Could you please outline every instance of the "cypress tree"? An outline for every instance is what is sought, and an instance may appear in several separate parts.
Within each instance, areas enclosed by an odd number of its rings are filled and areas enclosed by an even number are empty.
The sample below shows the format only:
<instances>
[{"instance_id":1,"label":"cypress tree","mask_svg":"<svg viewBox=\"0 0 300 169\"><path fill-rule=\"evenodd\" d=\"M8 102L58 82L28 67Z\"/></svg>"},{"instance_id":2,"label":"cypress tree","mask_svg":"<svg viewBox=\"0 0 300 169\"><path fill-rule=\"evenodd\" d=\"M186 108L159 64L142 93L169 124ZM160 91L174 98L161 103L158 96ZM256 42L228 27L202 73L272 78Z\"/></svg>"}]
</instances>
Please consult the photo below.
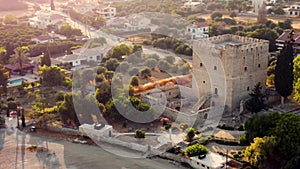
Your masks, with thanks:
<instances>
[{"instance_id":1,"label":"cypress tree","mask_svg":"<svg viewBox=\"0 0 300 169\"><path fill-rule=\"evenodd\" d=\"M45 66L51 66L51 56L49 50L46 50L43 55L41 59L41 66L47 65Z\"/></svg>"},{"instance_id":2,"label":"cypress tree","mask_svg":"<svg viewBox=\"0 0 300 169\"><path fill-rule=\"evenodd\" d=\"M293 41L294 43L293 36L294 31L291 31L288 41L286 41L284 47L280 52L277 59L277 63L275 69L275 86L276 90L282 97L282 102L283 104L283 99L288 97L292 93L293 89L293 78L294 80L293 71L293 58L294 60L293 51Z\"/></svg>"}]
</instances>

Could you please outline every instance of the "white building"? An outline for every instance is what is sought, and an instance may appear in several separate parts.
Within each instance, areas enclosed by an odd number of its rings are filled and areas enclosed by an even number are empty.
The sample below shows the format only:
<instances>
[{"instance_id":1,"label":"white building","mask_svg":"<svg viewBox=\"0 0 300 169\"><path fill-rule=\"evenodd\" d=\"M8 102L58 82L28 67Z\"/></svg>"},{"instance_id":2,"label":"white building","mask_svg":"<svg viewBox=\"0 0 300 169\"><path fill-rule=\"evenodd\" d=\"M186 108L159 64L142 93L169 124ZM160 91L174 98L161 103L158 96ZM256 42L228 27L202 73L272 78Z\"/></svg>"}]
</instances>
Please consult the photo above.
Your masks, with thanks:
<instances>
[{"instance_id":1,"label":"white building","mask_svg":"<svg viewBox=\"0 0 300 169\"><path fill-rule=\"evenodd\" d=\"M218 154L216 153L210 152L205 155L197 157L190 157L191 161L189 163L193 168L198 169L224 169L225 167L226 159L225 157ZM228 159L227 162L232 160Z\"/></svg>"},{"instance_id":2,"label":"white building","mask_svg":"<svg viewBox=\"0 0 300 169\"><path fill-rule=\"evenodd\" d=\"M54 11L45 10L41 10L36 12L34 17L30 18L29 21L30 26L33 27L43 29L47 28L48 25L53 25L58 29L59 29L61 24L66 23L66 17L63 16L59 14Z\"/></svg>"},{"instance_id":3,"label":"white building","mask_svg":"<svg viewBox=\"0 0 300 169\"><path fill-rule=\"evenodd\" d=\"M262 6L265 1L266 0L252 0L252 5L254 9L254 13L257 15L259 10Z\"/></svg>"},{"instance_id":4,"label":"white building","mask_svg":"<svg viewBox=\"0 0 300 169\"><path fill-rule=\"evenodd\" d=\"M32 38L32 41L36 43L40 43L53 42L57 40L66 40L67 38L66 36L58 34L56 34L53 32L52 32L47 35L41 35L34 38Z\"/></svg>"},{"instance_id":5,"label":"white building","mask_svg":"<svg viewBox=\"0 0 300 169\"><path fill-rule=\"evenodd\" d=\"M194 23L190 25L189 24L186 28L186 35L188 35L190 39L196 39L209 37L209 27L208 23L204 22L200 22L198 23Z\"/></svg>"},{"instance_id":6,"label":"white building","mask_svg":"<svg viewBox=\"0 0 300 169\"><path fill-rule=\"evenodd\" d=\"M111 47L107 45L104 45L104 46L92 48L84 48L76 49L72 51L73 54L62 56L63 57L52 58L52 61L53 65L63 63L70 63L72 67L83 66L88 64L88 62L98 62L102 60L105 55L109 50Z\"/></svg>"},{"instance_id":7,"label":"white building","mask_svg":"<svg viewBox=\"0 0 300 169\"><path fill-rule=\"evenodd\" d=\"M188 1L184 3L183 8L188 9L194 10L195 9L200 5L203 4L203 3L199 1L195 2L191 1L193 0L188 0Z\"/></svg>"},{"instance_id":8,"label":"white building","mask_svg":"<svg viewBox=\"0 0 300 169\"><path fill-rule=\"evenodd\" d=\"M124 25L125 29L130 30L128 31L132 31L144 29L150 29L151 27L151 20L148 18L140 14L133 14L131 15L126 18L127 20L127 21Z\"/></svg>"},{"instance_id":9,"label":"white building","mask_svg":"<svg viewBox=\"0 0 300 169\"><path fill-rule=\"evenodd\" d=\"M300 3L295 4L291 5L289 10L288 11L288 15L293 16L300 16Z\"/></svg>"},{"instance_id":10,"label":"white building","mask_svg":"<svg viewBox=\"0 0 300 169\"><path fill-rule=\"evenodd\" d=\"M99 15L100 16L107 19L111 19L111 18L115 17L116 13L116 8L108 6L99 6L97 10L96 11Z\"/></svg>"}]
</instances>

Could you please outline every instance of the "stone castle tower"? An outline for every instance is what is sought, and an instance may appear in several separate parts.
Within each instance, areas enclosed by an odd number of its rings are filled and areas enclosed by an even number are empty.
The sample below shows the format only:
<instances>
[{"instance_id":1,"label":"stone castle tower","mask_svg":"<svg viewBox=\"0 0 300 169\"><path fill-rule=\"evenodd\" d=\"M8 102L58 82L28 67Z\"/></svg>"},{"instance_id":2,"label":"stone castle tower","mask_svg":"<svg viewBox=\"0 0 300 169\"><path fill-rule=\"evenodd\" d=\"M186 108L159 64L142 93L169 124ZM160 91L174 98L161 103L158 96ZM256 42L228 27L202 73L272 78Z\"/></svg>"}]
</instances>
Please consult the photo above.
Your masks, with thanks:
<instances>
[{"instance_id":1,"label":"stone castle tower","mask_svg":"<svg viewBox=\"0 0 300 169\"><path fill-rule=\"evenodd\" d=\"M250 38L235 35L225 34L227 35L222 35L198 40L193 42L193 72L194 76L193 81L193 92L199 92L200 99L206 98L211 96L211 105L220 106L227 106L229 111L231 111L239 107L241 100L248 98L252 88L259 82L264 86L266 81L267 73L269 42L265 40Z\"/></svg>"},{"instance_id":2,"label":"stone castle tower","mask_svg":"<svg viewBox=\"0 0 300 169\"><path fill-rule=\"evenodd\" d=\"M54 0L50 0L50 2L51 10L55 10Z\"/></svg>"}]
</instances>

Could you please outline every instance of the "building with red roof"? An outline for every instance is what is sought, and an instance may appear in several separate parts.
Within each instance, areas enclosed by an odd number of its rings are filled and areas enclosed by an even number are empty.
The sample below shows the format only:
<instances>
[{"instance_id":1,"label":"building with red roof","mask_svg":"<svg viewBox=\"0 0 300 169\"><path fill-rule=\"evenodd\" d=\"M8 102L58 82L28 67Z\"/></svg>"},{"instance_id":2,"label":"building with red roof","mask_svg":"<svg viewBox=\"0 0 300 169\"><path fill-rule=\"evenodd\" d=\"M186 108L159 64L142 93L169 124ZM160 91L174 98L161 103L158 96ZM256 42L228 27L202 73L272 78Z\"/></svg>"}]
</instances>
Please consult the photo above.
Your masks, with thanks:
<instances>
[{"instance_id":1,"label":"building with red roof","mask_svg":"<svg viewBox=\"0 0 300 169\"><path fill-rule=\"evenodd\" d=\"M289 38L288 37L290 33L291 32L283 32L276 40L276 44L278 51L282 49L284 45L285 42L288 41ZM294 34L294 35L293 39L295 40L294 45L295 52L296 54L300 54L300 34Z\"/></svg>"}]
</instances>

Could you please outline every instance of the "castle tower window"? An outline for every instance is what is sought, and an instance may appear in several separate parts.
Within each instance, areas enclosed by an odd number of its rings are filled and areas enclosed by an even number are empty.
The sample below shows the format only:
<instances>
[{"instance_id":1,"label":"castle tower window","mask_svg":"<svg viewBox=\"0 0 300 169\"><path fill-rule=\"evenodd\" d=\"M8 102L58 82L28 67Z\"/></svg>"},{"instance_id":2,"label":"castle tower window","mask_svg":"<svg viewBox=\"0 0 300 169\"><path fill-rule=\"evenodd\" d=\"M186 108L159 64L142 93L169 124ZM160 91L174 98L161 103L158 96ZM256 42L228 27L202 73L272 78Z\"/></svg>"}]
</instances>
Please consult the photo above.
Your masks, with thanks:
<instances>
[{"instance_id":1,"label":"castle tower window","mask_svg":"<svg viewBox=\"0 0 300 169\"><path fill-rule=\"evenodd\" d=\"M247 71L247 67L244 67L244 71Z\"/></svg>"},{"instance_id":2,"label":"castle tower window","mask_svg":"<svg viewBox=\"0 0 300 169\"><path fill-rule=\"evenodd\" d=\"M218 94L218 89L216 87L214 92L217 96Z\"/></svg>"},{"instance_id":3,"label":"castle tower window","mask_svg":"<svg viewBox=\"0 0 300 169\"><path fill-rule=\"evenodd\" d=\"M204 66L203 65L203 63L200 63L200 67Z\"/></svg>"},{"instance_id":4,"label":"castle tower window","mask_svg":"<svg viewBox=\"0 0 300 169\"><path fill-rule=\"evenodd\" d=\"M205 81L202 82L205 84Z\"/></svg>"},{"instance_id":5,"label":"castle tower window","mask_svg":"<svg viewBox=\"0 0 300 169\"><path fill-rule=\"evenodd\" d=\"M250 89L249 85L247 88L247 91L251 90Z\"/></svg>"},{"instance_id":6,"label":"castle tower window","mask_svg":"<svg viewBox=\"0 0 300 169\"><path fill-rule=\"evenodd\" d=\"M218 67L214 66L214 70L217 70L217 68Z\"/></svg>"},{"instance_id":7,"label":"castle tower window","mask_svg":"<svg viewBox=\"0 0 300 169\"><path fill-rule=\"evenodd\" d=\"M258 64L258 68L262 67L260 66L262 65Z\"/></svg>"}]
</instances>

